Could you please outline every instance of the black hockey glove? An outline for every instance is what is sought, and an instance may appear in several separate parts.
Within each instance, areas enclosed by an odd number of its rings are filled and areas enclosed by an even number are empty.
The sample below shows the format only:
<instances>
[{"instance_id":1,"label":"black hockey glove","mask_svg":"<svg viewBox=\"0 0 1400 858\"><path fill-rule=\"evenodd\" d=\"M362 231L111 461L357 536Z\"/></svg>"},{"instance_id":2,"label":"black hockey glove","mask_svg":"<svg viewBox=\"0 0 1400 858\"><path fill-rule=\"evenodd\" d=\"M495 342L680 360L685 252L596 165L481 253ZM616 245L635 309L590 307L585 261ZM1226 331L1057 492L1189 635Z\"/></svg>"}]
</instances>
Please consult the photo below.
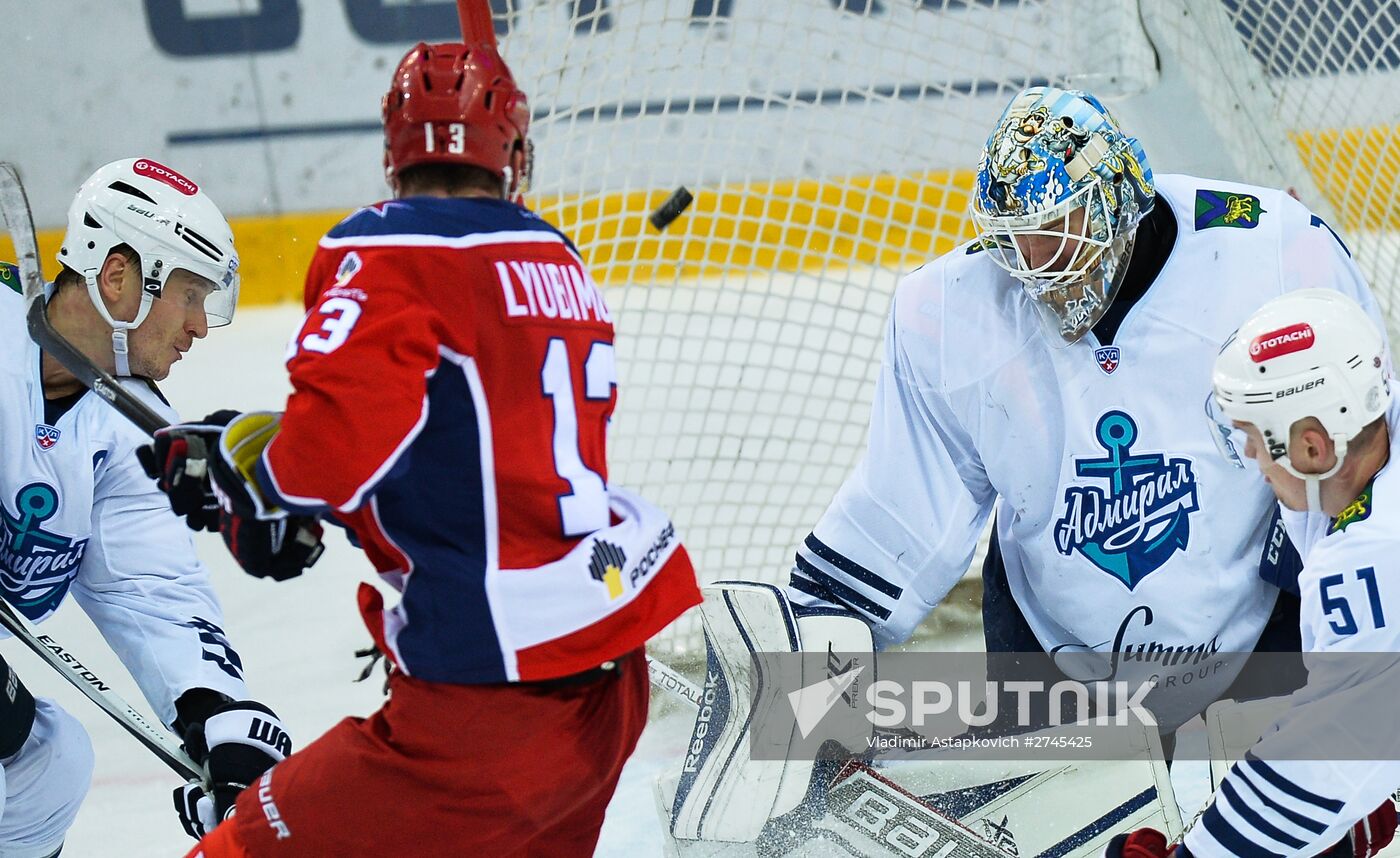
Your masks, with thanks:
<instances>
[{"instance_id":1,"label":"black hockey glove","mask_svg":"<svg viewBox=\"0 0 1400 858\"><path fill-rule=\"evenodd\" d=\"M227 547L244 571L256 577L269 577L280 581L295 577L318 560L323 550L321 525L314 516L293 515L265 500L253 475L262 451L276 434L281 415L264 411L238 415L220 436L216 453L211 458L209 471L219 504L219 530Z\"/></svg>"},{"instance_id":2,"label":"black hockey glove","mask_svg":"<svg viewBox=\"0 0 1400 858\"><path fill-rule=\"evenodd\" d=\"M193 759L205 766L206 778L204 782L192 781L174 791L174 805L186 832L196 839L201 838L233 813L236 798L241 791L256 782L261 775L292 752L291 741L282 723L267 707L252 701L229 701L218 705L204 720L192 720L184 729L185 748Z\"/></svg>"},{"instance_id":3,"label":"black hockey glove","mask_svg":"<svg viewBox=\"0 0 1400 858\"><path fill-rule=\"evenodd\" d=\"M218 439L225 425L238 416L238 411L222 410L210 414L200 421L176 424L157 431L151 444L136 449L137 457L148 476L157 481L157 487L166 494L175 513L184 517L188 526L194 531L205 530L215 533L219 528L219 510L209 476L210 456L218 450Z\"/></svg>"},{"instance_id":4,"label":"black hockey glove","mask_svg":"<svg viewBox=\"0 0 1400 858\"><path fill-rule=\"evenodd\" d=\"M4 688L6 693L0 695L0 759L14 755L21 749L29 737L36 717L36 700L19 678L12 666L0 654L0 687Z\"/></svg>"}]
</instances>

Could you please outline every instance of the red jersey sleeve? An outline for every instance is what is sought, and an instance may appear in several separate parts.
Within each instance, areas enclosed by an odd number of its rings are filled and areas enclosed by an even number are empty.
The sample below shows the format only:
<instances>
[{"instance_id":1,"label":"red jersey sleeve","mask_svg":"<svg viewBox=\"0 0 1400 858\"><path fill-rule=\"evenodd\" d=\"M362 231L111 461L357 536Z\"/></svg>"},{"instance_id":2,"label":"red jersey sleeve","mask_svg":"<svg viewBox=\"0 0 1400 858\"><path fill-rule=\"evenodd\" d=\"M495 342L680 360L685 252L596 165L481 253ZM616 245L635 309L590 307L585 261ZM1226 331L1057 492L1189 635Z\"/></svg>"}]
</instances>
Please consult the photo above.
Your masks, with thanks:
<instances>
[{"instance_id":1,"label":"red jersey sleeve","mask_svg":"<svg viewBox=\"0 0 1400 858\"><path fill-rule=\"evenodd\" d=\"M416 270L413 257L389 248L332 249L319 248L308 273L306 301L309 312L289 348L287 365L293 390L278 434L263 454L263 475L273 484L267 487L290 507L312 509L330 508L344 512L356 509L391 468L422 427L427 415L427 378L439 362L440 330L433 310L413 288L414 279L428 273Z\"/></svg>"}]
</instances>

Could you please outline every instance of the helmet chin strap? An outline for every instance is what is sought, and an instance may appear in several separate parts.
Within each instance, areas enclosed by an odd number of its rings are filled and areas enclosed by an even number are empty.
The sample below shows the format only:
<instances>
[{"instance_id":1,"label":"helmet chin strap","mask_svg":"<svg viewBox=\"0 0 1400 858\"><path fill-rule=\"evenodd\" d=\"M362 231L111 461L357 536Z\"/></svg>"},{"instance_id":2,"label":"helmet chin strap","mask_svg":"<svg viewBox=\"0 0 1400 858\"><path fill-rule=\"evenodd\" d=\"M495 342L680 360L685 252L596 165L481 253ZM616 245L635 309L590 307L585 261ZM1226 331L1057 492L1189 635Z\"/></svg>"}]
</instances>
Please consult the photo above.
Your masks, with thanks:
<instances>
[{"instance_id":1,"label":"helmet chin strap","mask_svg":"<svg viewBox=\"0 0 1400 858\"><path fill-rule=\"evenodd\" d=\"M1304 480L1306 511L1311 512L1323 512L1320 494L1320 485L1322 481L1333 476L1341 469L1347 453L1348 442L1344 436L1334 434L1333 438L1336 448L1336 461L1332 467L1320 474L1306 474L1298 472L1286 456L1276 460L1289 474Z\"/></svg>"},{"instance_id":2,"label":"helmet chin strap","mask_svg":"<svg viewBox=\"0 0 1400 858\"><path fill-rule=\"evenodd\" d=\"M130 321L117 320L113 318L101 296L97 281L96 273L89 271L85 278L91 302L97 311L112 329L111 340L114 362L115 376L130 376L128 332L140 326L148 315L153 301L153 295L143 289L140 304L135 318Z\"/></svg>"}]
</instances>

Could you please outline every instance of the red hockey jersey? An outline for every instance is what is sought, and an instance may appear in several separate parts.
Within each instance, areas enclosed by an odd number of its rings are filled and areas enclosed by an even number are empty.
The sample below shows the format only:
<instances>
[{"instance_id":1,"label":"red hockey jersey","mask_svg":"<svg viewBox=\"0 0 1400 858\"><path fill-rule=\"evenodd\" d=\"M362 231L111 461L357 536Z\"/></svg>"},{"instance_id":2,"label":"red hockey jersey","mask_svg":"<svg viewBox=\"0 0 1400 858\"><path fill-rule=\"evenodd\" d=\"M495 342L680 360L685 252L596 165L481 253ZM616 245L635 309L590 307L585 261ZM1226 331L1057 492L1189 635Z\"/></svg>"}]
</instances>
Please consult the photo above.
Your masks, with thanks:
<instances>
[{"instance_id":1,"label":"red hockey jersey","mask_svg":"<svg viewBox=\"0 0 1400 858\"><path fill-rule=\"evenodd\" d=\"M258 474L262 487L289 509L321 512L346 525L386 581L403 594L388 610L367 584L360 603L374 638L407 674L433 681L468 683L545 679L583 671L638 647L700 598L689 560L665 514L632 493L607 485L606 433L617 395L612 320L603 296L567 238L536 215L510 202L481 198L413 198L360 209L323 237L307 275L305 322L289 348L290 396L279 434L265 451Z\"/></svg>"}]
</instances>

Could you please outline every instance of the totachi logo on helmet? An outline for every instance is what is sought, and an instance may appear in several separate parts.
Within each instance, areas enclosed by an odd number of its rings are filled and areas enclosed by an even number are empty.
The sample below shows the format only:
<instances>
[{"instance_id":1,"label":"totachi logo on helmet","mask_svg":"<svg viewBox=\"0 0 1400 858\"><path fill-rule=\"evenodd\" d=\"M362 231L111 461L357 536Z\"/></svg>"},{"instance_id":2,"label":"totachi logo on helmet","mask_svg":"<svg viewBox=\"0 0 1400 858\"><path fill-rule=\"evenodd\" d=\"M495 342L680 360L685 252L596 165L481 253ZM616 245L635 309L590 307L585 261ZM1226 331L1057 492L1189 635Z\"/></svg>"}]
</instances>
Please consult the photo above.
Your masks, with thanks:
<instances>
[{"instance_id":1,"label":"totachi logo on helmet","mask_svg":"<svg viewBox=\"0 0 1400 858\"><path fill-rule=\"evenodd\" d=\"M197 185L172 169L148 159L138 159L133 165L133 171L139 175L154 179L170 186L186 196L194 196L199 190Z\"/></svg>"},{"instance_id":2,"label":"totachi logo on helmet","mask_svg":"<svg viewBox=\"0 0 1400 858\"><path fill-rule=\"evenodd\" d=\"M1264 333L1258 336L1250 343L1249 352L1252 361L1257 363L1310 348L1315 342L1314 331L1308 323L1299 323L1284 328Z\"/></svg>"}]
</instances>

